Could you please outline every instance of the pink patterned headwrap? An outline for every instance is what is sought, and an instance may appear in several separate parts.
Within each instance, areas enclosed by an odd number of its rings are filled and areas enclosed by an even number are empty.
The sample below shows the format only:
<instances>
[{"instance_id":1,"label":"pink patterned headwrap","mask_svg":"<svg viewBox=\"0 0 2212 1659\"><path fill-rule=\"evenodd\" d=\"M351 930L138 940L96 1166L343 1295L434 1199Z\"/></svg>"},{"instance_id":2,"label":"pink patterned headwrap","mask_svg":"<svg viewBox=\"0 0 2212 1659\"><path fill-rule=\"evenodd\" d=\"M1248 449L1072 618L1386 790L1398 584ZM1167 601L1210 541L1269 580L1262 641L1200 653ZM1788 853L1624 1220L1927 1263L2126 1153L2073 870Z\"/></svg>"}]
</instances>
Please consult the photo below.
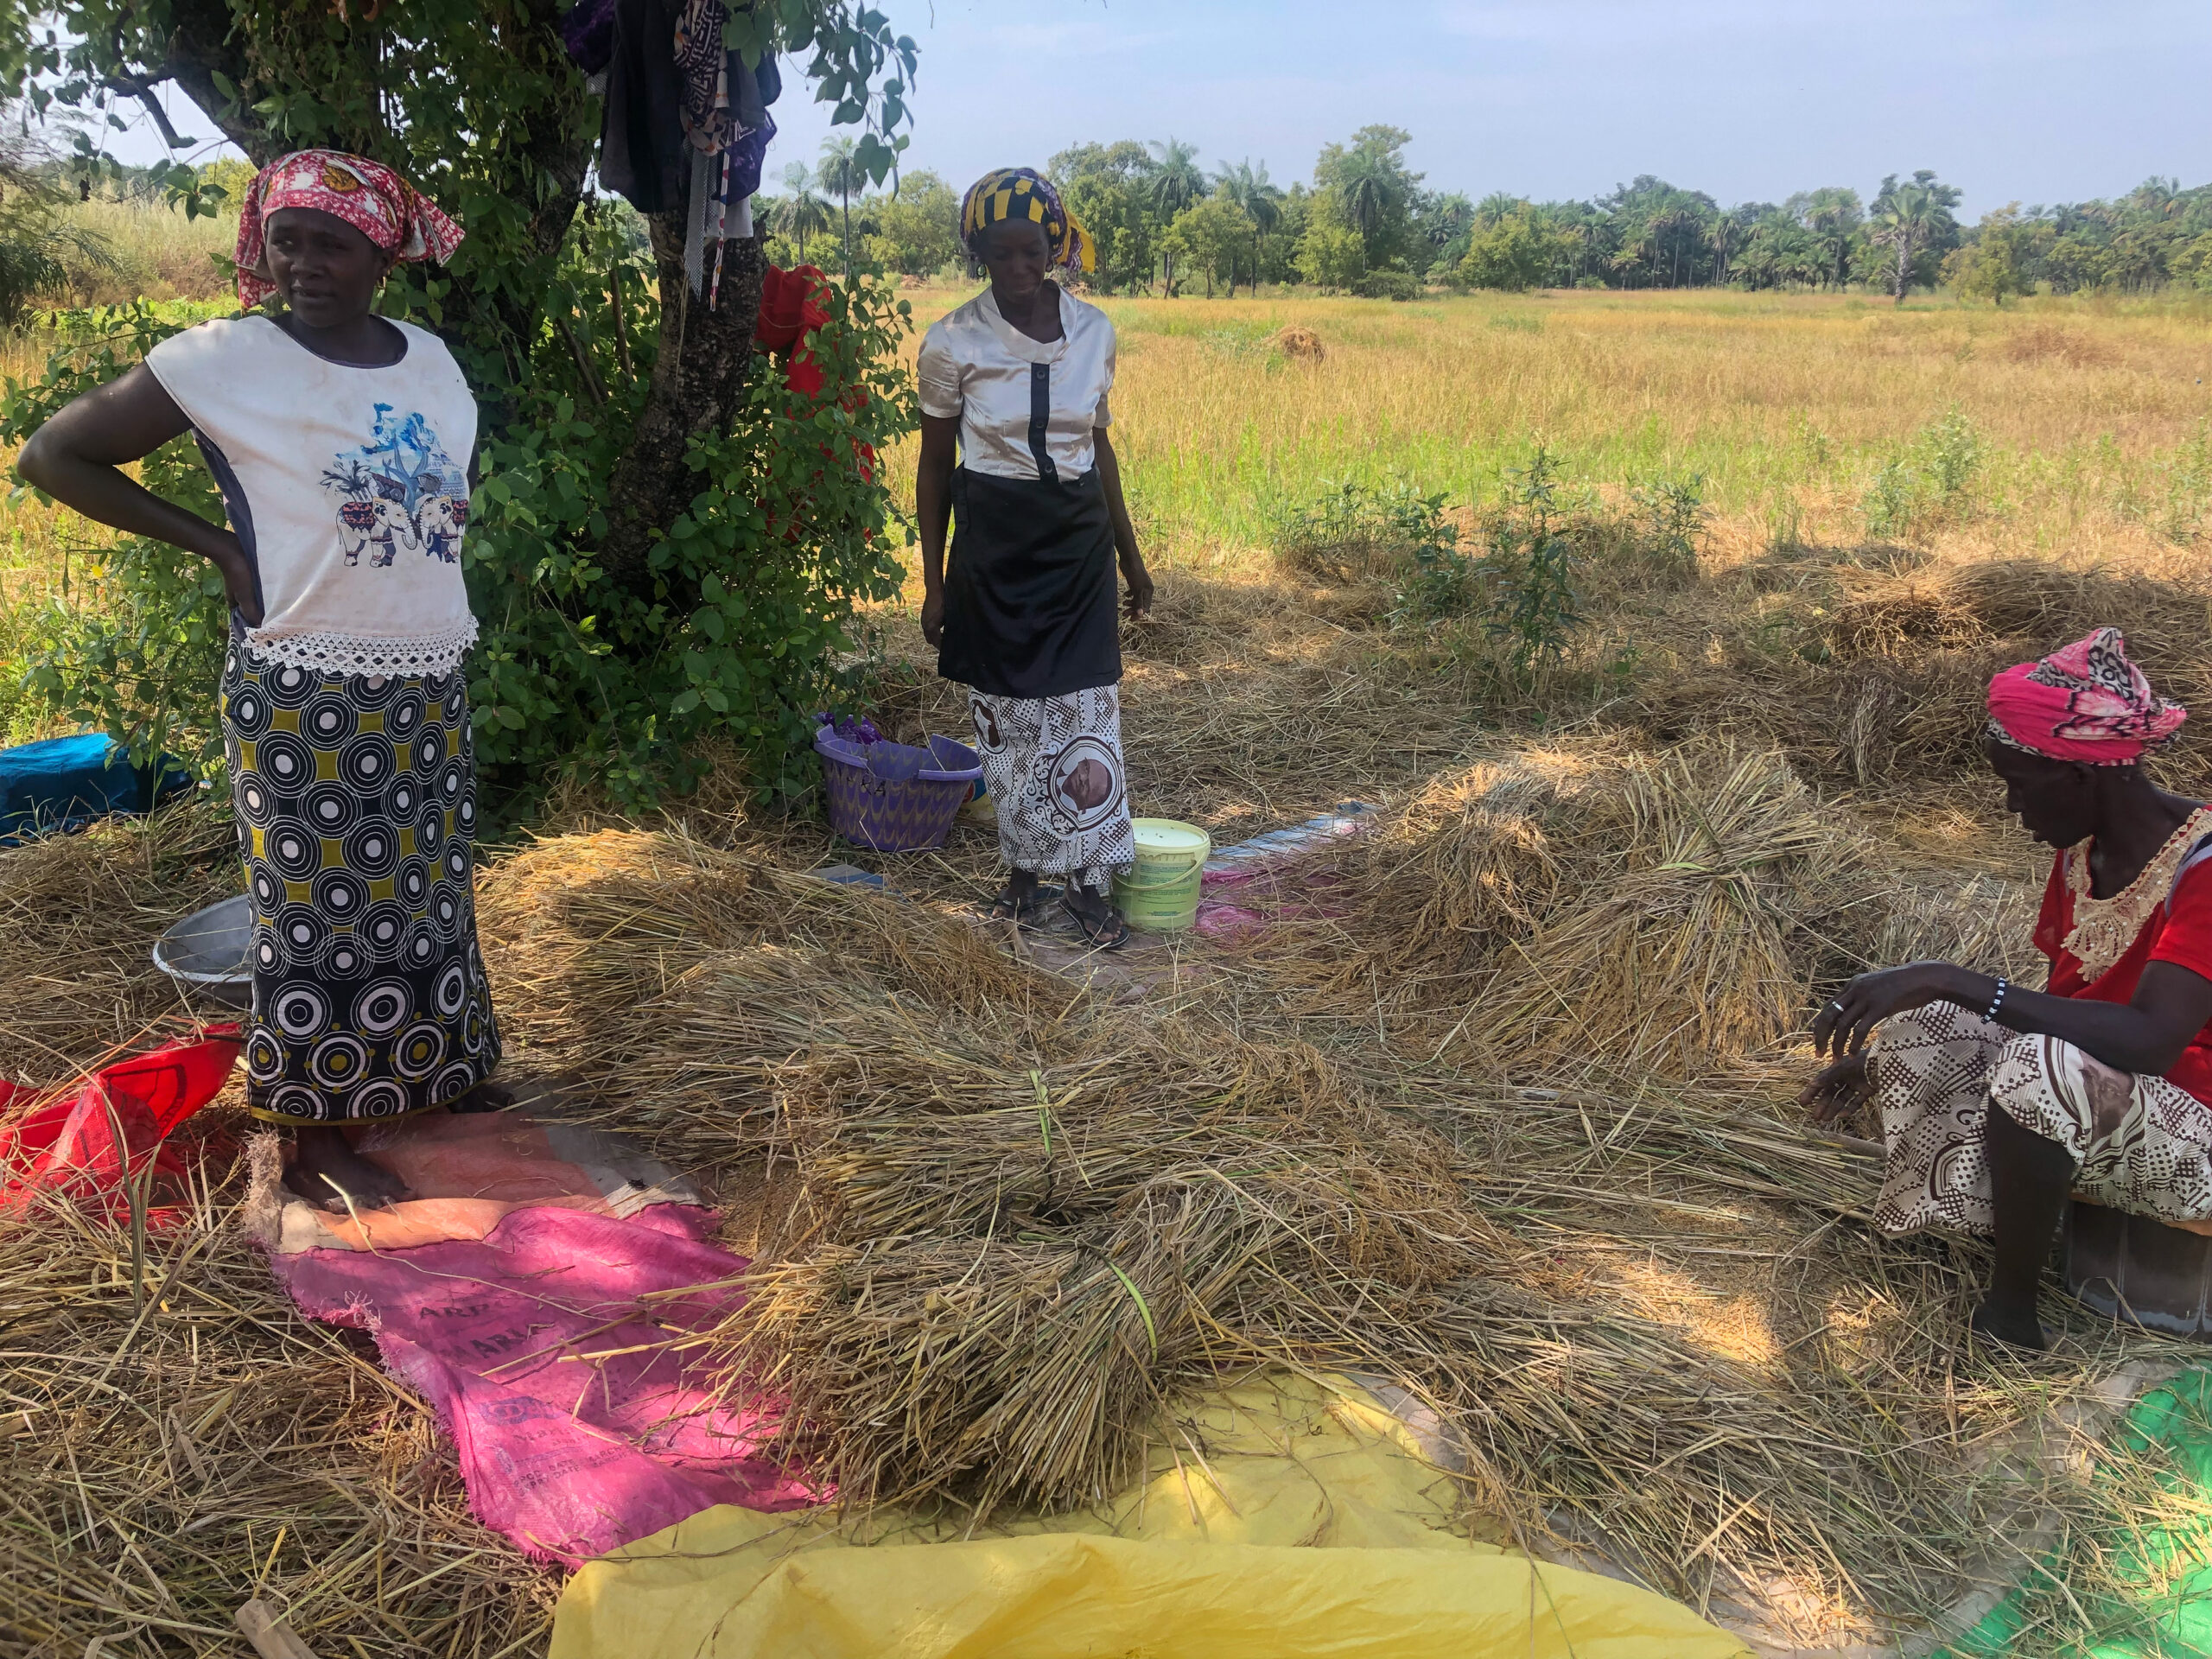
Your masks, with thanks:
<instances>
[{"instance_id":1,"label":"pink patterned headwrap","mask_svg":"<svg viewBox=\"0 0 2212 1659\"><path fill-rule=\"evenodd\" d=\"M334 215L364 232L377 247L403 260L448 260L464 238L461 227L390 168L356 156L322 149L287 154L257 174L242 206L236 258L238 290L242 306L251 309L275 291L264 269L265 220L270 214L290 207L313 208Z\"/></svg>"},{"instance_id":2,"label":"pink patterned headwrap","mask_svg":"<svg viewBox=\"0 0 2212 1659\"><path fill-rule=\"evenodd\" d=\"M2188 715L2185 708L2157 697L2141 671L2127 657L2121 631L2107 626L2038 662L2018 664L1995 676L1988 687L1989 736L2010 747L2047 758L2103 766L2126 766L2171 739Z\"/></svg>"}]
</instances>

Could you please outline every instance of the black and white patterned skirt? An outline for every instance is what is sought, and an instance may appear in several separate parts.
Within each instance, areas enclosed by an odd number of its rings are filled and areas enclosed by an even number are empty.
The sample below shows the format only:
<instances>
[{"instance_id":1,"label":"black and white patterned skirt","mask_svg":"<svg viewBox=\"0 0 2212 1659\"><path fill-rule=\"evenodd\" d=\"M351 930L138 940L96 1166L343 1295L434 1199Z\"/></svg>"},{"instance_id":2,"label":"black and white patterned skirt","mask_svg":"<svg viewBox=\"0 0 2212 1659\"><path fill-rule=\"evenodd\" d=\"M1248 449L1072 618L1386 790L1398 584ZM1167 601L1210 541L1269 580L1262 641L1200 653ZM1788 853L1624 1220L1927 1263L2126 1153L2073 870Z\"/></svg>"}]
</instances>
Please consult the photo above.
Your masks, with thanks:
<instances>
[{"instance_id":1,"label":"black and white patterned skirt","mask_svg":"<svg viewBox=\"0 0 2212 1659\"><path fill-rule=\"evenodd\" d=\"M246 1045L249 1109L264 1120L293 1124L340 1123L388 1118L452 1102L491 1075L501 1046L476 938L471 877L476 809L473 741L463 676L340 677L266 661L234 636L224 671L220 713L254 923L251 957L255 993Z\"/></svg>"}]
</instances>

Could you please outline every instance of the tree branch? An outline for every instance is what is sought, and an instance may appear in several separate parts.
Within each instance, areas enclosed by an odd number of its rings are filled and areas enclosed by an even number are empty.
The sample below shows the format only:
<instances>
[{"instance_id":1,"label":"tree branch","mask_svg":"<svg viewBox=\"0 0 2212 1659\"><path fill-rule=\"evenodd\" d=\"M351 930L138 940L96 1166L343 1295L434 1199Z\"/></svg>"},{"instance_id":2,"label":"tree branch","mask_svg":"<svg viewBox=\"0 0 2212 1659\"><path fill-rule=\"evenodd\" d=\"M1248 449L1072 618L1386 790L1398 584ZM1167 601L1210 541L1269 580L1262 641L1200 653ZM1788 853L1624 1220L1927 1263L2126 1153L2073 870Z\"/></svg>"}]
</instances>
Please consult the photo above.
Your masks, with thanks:
<instances>
[{"instance_id":1,"label":"tree branch","mask_svg":"<svg viewBox=\"0 0 2212 1659\"><path fill-rule=\"evenodd\" d=\"M242 43L234 38L233 22L224 0L179 0L171 9L171 26L162 75L149 78L173 79L219 129L259 168L275 159L283 148L253 112L241 102L232 115L226 116L226 99L215 84L214 73L222 73L235 86L245 87L253 79L252 67Z\"/></svg>"},{"instance_id":2,"label":"tree branch","mask_svg":"<svg viewBox=\"0 0 2212 1659\"><path fill-rule=\"evenodd\" d=\"M178 133L154 91L155 86L169 76L145 77L118 73L108 76L104 83L107 89L137 99L157 125L166 143L172 151L187 147L194 141L184 137Z\"/></svg>"}]
</instances>

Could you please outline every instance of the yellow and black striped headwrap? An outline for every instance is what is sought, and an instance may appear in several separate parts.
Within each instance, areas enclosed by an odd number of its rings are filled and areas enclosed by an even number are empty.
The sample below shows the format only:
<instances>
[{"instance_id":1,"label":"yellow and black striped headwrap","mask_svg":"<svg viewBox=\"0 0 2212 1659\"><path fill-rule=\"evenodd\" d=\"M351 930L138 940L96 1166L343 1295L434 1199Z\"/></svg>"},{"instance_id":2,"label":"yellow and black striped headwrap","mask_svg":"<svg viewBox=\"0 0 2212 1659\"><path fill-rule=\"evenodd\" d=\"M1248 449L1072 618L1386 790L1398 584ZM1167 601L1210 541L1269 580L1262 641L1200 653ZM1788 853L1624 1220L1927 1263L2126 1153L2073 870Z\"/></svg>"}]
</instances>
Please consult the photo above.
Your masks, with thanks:
<instances>
[{"instance_id":1,"label":"yellow and black striped headwrap","mask_svg":"<svg viewBox=\"0 0 2212 1659\"><path fill-rule=\"evenodd\" d=\"M1087 272L1096 270L1096 249L1090 232L1069 213L1057 191L1041 175L1026 167L994 170L969 188L962 206L961 232L963 243L969 243L988 226L1001 221L1025 219L1039 224L1046 230L1052 263L1066 270Z\"/></svg>"}]
</instances>

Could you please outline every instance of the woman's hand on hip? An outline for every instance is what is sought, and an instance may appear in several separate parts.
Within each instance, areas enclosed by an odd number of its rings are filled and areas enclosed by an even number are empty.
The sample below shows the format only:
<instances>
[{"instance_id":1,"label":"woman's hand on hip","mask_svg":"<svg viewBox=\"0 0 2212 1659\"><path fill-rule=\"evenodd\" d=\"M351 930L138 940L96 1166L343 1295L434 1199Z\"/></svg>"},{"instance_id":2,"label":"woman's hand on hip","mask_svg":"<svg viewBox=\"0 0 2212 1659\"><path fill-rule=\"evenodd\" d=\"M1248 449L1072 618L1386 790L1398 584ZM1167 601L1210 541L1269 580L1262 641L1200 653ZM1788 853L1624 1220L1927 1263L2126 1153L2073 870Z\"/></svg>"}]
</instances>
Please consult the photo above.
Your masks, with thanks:
<instances>
[{"instance_id":1,"label":"woman's hand on hip","mask_svg":"<svg viewBox=\"0 0 2212 1659\"><path fill-rule=\"evenodd\" d=\"M249 626L257 626L263 621L263 612L250 562L237 535L227 529L217 529L204 553L215 566L223 578L229 603Z\"/></svg>"},{"instance_id":2,"label":"woman's hand on hip","mask_svg":"<svg viewBox=\"0 0 2212 1659\"><path fill-rule=\"evenodd\" d=\"M1971 1001L1964 981L1980 978L1949 963L1930 960L1862 974L1854 978L1815 1018L1812 1033L1814 1050L1839 1059L1860 1054L1878 1026L1891 1016L1939 1001Z\"/></svg>"},{"instance_id":3,"label":"woman's hand on hip","mask_svg":"<svg viewBox=\"0 0 2212 1659\"><path fill-rule=\"evenodd\" d=\"M934 647L942 647L944 634L944 599L941 589L926 593L921 607L920 626L925 642Z\"/></svg>"}]
</instances>

